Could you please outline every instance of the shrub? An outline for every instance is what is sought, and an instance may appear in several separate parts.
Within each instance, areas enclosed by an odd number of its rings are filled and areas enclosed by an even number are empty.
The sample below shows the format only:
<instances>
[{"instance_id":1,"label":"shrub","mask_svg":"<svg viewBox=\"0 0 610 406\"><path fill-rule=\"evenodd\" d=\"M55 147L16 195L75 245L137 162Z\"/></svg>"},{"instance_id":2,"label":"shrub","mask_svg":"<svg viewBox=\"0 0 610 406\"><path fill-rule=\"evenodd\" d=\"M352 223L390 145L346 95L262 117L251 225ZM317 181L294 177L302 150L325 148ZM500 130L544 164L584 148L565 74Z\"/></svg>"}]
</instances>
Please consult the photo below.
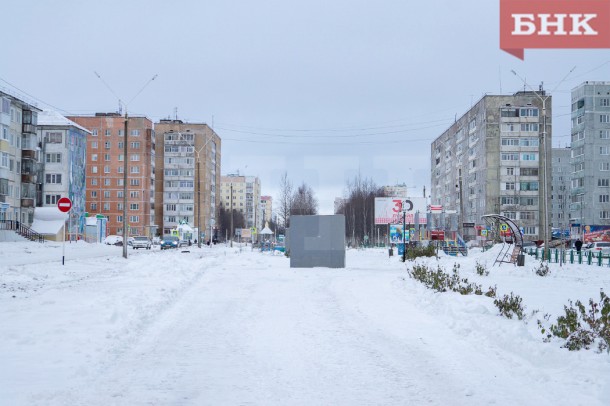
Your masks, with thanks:
<instances>
[{"instance_id":1,"label":"shrub","mask_svg":"<svg viewBox=\"0 0 610 406\"><path fill-rule=\"evenodd\" d=\"M487 270L485 266L481 264L480 264L477 260L475 270L476 268L476 273L481 276L488 276L490 272Z\"/></svg>"},{"instance_id":2,"label":"shrub","mask_svg":"<svg viewBox=\"0 0 610 406\"><path fill-rule=\"evenodd\" d=\"M551 272L549 266L545 262L541 261L538 267L535 271L535 273L539 276L543 277L549 275Z\"/></svg>"},{"instance_id":3,"label":"shrub","mask_svg":"<svg viewBox=\"0 0 610 406\"><path fill-rule=\"evenodd\" d=\"M407 247L406 258L412 260L413 260L419 257L436 257L436 251L434 245L429 245L425 247L415 246L417 247Z\"/></svg>"},{"instance_id":4,"label":"shrub","mask_svg":"<svg viewBox=\"0 0 610 406\"><path fill-rule=\"evenodd\" d=\"M460 264L454 264L453 270L451 275L446 274L439 265L435 271L429 269L424 265L415 264L408 272L410 277L419 281L429 288L439 292L453 291L464 295L473 294L482 295L483 291L482 286L469 282L467 278L461 278L459 274ZM489 297L495 297L496 292L495 289L490 287L490 290L484 294Z\"/></svg>"},{"instance_id":5,"label":"shrub","mask_svg":"<svg viewBox=\"0 0 610 406\"><path fill-rule=\"evenodd\" d=\"M519 295L514 295L511 291L510 295L504 295L502 299L495 299L494 303L499 310L500 310L500 314L508 318L512 319L513 315L516 315L519 320L521 320L525 317L524 308L522 304L522 299Z\"/></svg>"},{"instance_id":6,"label":"shrub","mask_svg":"<svg viewBox=\"0 0 610 406\"><path fill-rule=\"evenodd\" d=\"M571 350L589 349L596 343L599 352L606 351L610 352L610 299L602 290L600 293L600 300L598 304L592 299L589 300L589 308L587 309L580 301L576 301L575 305L569 300L569 306L564 306L565 315L558 317L557 324L550 325L550 330L553 335L560 338L566 339L566 344L562 346Z\"/></svg>"}]
</instances>

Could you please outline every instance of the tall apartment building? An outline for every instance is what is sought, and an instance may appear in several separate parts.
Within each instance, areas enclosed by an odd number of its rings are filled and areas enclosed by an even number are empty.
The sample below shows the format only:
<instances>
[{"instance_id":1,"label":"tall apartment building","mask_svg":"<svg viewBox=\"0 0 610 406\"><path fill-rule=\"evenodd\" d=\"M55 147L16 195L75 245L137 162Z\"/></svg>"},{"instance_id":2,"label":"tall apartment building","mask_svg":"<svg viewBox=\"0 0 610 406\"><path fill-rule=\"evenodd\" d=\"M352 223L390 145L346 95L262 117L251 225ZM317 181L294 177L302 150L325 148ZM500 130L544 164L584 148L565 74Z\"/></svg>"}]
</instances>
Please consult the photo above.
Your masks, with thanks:
<instances>
[{"instance_id":1,"label":"tall apartment building","mask_svg":"<svg viewBox=\"0 0 610 406\"><path fill-rule=\"evenodd\" d=\"M221 196L221 201L226 210L231 210L231 195L233 198L233 208L243 213L246 223L247 228L255 227L259 229L263 226L259 203L261 199L261 186L259 177L249 176L243 176L231 174L222 177Z\"/></svg>"},{"instance_id":2,"label":"tall apartment building","mask_svg":"<svg viewBox=\"0 0 610 406\"><path fill-rule=\"evenodd\" d=\"M206 123L185 123L180 120L171 120L167 119L155 124L157 143L157 183L155 188L156 220L164 234L168 234L181 223L185 223L209 237L209 230L216 225L218 187L220 183L221 145L221 138Z\"/></svg>"},{"instance_id":3,"label":"tall apartment building","mask_svg":"<svg viewBox=\"0 0 610 406\"><path fill-rule=\"evenodd\" d=\"M552 175L551 198L552 207L551 212L551 222L552 228L564 230L569 230L570 225L569 218L571 171L571 165L570 161L571 153L571 148L552 148Z\"/></svg>"},{"instance_id":4,"label":"tall apartment building","mask_svg":"<svg viewBox=\"0 0 610 406\"><path fill-rule=\"evenodd\" d=\"M270 196L261 196L260 201L260 208L262 215L261 224L264 226L266 222L269 222L273 220L272 213L273 208L272 205L272 197Z\"/></svg>"},{"instance_id":5,"label":"tall apartment building","mask_svg":"<svg viewBox=\"0 0 610 406\"><path fill-rule=\"evenodd\" d=\"M610 82L585 82L572 90L571 94L572 104L571 156L572 174L570 195L570 223L580 234L583 226L610 225Z\"/></svg>"},{"instance_id":6,"label":"tall apartment building","mask_svg":"<svg viewBox=\"0 0 610 406\"><path fill-rule=\"evenodd\" d=\"M431 144L431 204L440 205L447 211L452 210L458 213L458 231L467 232L467 237L473 238L478 227L486 225L481 217L486 214L501 214L514 220L523 230L525 238L533 240L542 239L547 235L550 239L550 218L547 231L544 234L545 214L550 209L544 197L551 184L550 163L552 139L551 126L551 97L542 90L538 92L519 92L512 95L486 95ZM463 228L463 222L475 223L475 228ZM540 143L543 133L546 137L545 148ZM546 132L543 126L546 117ZM542 111L545 104L546 115Z\"/></svg>"},{"instance_id":7,"label":"tall apartment building","mask_svg":"<svg viewBox=\"0 0 610 406\"><path fill-rule=\"evenodd\" d=\"M37 177L39 169L40 147L37 137L37 120L40 109L16 96L0 91L0 220L17 220L29 226L33 221L35 207L41 204L39 192L40 188L40 181Z\"/></svg>"},{"instance_id":8,"label":"tall apartment building","mask_svg":"<svg viewBox=\"0 0 610 406\"><path fill-rule=\"evenodd\" d=\"M56 206L58 200L62 197L68 197L72 202L72 207L69 213L68 230L71 237L75 238L84 234L86 206L86 158L87 136L92 135L90 131L56 112L52 111L43 111L38 114L38 136L42 146L41 158L43 163L40 167L38 178L41 185L41 206Z\"/></svg>"},{"instance_id":9,"label":"tall apartment building","mask_svg":"<svg viewBox=\"0 0 610 406\"><path fill-rule=\"evenodd\" d=\"M155 142L152 121L145 117L128 117L127 137L125 133L125 117L117 113L97 113L93 116L67 116L69 120L73 121L91 132L88 138L87 152L86 177L87 181L86 208L89 215L100 214L108 218L107 227L108 234L122 235L126 223L128 235L154 235L156 227L154 219L155 151ZM127 218L123 219L125 189L127 194ZM124 169L125 159L127 159L127 184L125 188ZM127 145L127 158L125 158L125 141Z\"/></svg>"}]
</instances>

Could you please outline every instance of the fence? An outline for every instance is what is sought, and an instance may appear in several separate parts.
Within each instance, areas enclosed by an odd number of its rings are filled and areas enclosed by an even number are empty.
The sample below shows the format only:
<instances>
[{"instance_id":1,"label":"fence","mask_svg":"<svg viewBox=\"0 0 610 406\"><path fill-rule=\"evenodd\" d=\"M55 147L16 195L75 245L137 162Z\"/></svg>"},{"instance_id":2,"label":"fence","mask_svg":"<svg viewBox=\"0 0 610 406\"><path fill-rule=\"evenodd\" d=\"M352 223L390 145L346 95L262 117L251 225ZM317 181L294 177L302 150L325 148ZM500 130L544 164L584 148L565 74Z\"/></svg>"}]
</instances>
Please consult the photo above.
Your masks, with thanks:
<instances>
[{"instance_id":1,"label":"fence","mask_svg":"<svg viewBox=\"0 0 610 406\"><path fill-rule=\"evenodd\" d=\"M547 249L535 249L531 248L524 251L529 255L535 257L535 259L545 260L551 263L560 263L581 264L603 266L610 266L610 256L604 256L601 252L595 253L588 251L583 251L577 252L573 250Z\"/></svg>"}]
</instances>

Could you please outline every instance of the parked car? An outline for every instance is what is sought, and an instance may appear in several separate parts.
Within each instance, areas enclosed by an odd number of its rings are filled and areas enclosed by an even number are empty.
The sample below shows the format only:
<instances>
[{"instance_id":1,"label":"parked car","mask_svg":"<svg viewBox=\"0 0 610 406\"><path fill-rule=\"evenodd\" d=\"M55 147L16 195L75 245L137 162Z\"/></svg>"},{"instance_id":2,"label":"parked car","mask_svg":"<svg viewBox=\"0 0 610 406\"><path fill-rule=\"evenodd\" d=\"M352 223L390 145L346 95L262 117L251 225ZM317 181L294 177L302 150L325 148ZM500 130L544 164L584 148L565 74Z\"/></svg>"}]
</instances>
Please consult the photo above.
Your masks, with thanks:
<instances>
[{"instance_id":1,"label":"parked car","mask_svg":"<svg viewBox=\"0 0 610 406\"><path fill-rule=\"evenodd\" d=\"M180 238L177 237L173 235L164 235L162 239L161 240L161 249L163 250L171 248L177 248L181 246L180 242Z\"/></svg>"},{"instance_id":2,"label":"parked car","mask_svg":"<svg viewBox=\"0 0 610 406\"><path fill-rule=\"evenodd\" d=\"M135 236L131 245L132 245L133 249L143 248L147 249L151 249L152 245L151 241L148 237L144 236Z\"/></svg>"},{"instance_id":3,"label":"parked car","mask_svg":"<svg viewBox=\"0 0 610 406\"><path fill-rule=\"evenodd\" d=\"M128 237L128 243L127 241L128 246L132 246L134 241L134 237Z\"/></svg>"},{"instance_id":4,"label":"parked car","mask_svg":"<svg viewBox=\"0 0 610 406\"><path fill-rule=\"evenodd\" d=\"M114 235L108 235L104 240L104 244L110 245L121 246L123 245L123 240L122 236Z\"/></svg>"},{"instance_id":5,"label":"parked car","mask_svg":"<svg viewBox=\"0 0 610 406\"><path fill-rule=\"evenodd\" d=\"M595 255L597 255L601 252L604 257L606 257L610 256L610 242L591 242L583 248L585 252L591 252Z\"/></svg>"}]
</instances>

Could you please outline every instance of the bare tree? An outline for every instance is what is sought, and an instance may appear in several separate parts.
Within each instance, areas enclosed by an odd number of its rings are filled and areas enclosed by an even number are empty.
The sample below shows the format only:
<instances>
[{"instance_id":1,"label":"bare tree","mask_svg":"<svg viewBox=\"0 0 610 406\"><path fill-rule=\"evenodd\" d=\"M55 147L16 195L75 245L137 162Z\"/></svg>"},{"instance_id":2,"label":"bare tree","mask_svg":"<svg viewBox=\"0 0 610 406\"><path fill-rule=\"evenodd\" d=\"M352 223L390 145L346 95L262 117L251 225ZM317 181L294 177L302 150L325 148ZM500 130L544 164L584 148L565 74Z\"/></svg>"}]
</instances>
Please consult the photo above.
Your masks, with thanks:
<instances>
[{"instance_id":1,"label":"bare tree","mask_svg":"<svg viewBox=\"0 0 610 406\"><path fill-rule=\"evenodd\" d=\"M354 246L360 245L364 240L366 236L372 238L375 230L374 217L374 201L375 197L383 196L382 190L370 179L362 177L360 173L352 180L347 182L346 198L337 212L346 216L346 237L351 238L351 244Z\"/></svg>"},{"instance_id":2,"label":"bare tree","mask_svg":"<svg viewBox=\"0 0 610 406\"><path fill-rule=\"evenodd\" d=\"M287 172L284 172L280 180L280 189L279 194L277 214L278 220L278 224L280 231L284 232L289 226L289 222L292 205L293 195L293 189L292 184L289 179Z\"/></svg>"},{"instance_id":3,"label":"bare tree","mask_svg":"<svg viewBox=\"0 0 610 406\"><path fill-rule=\"evenodd\" d=\"M293 215L313 215L317 214L318 210L318 202L314 195L312 188L303 182L301 186L298 187L293 196L292 202L292 208L290 212Z\"/></svg>"},{"instance_id":4,"label":"bare tree","mask_svg":"<svg viewBox=\"0 0 610 406\"><path fill-rule=\"evenodd\" d=\"M230 226L231 210L227 210L221 206L219 210L218 218L219 222L218 228L221 238L230 233ZM233 225L234 229L240 228L244 228L246 224L244 214L240 211L233 208L233 218L234 222ZM227 237L232 238L230 235Z\"/></svg>"}]
</instances>

